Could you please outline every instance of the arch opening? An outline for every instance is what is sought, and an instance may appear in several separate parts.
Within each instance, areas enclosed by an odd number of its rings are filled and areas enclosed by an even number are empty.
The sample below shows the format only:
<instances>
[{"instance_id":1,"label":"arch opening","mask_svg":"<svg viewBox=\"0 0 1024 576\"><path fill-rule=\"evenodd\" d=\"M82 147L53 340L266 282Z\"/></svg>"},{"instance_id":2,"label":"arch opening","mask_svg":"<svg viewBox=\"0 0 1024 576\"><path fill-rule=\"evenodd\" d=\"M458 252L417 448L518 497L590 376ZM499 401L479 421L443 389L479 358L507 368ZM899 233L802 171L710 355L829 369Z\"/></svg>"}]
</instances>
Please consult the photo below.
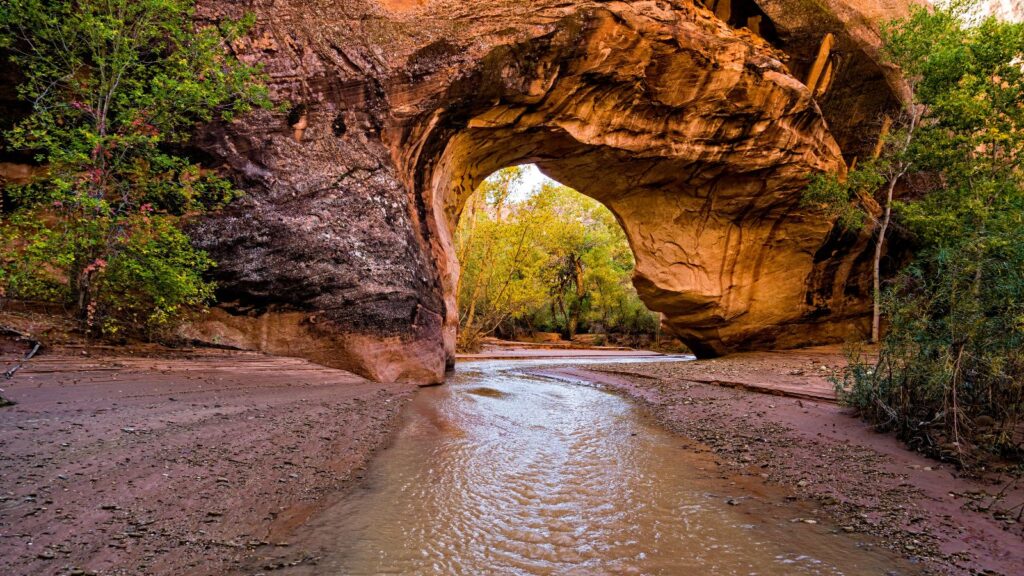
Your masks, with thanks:
<instances>
[{"instance_id":1,"label":"arch opening","mask_svg":"<svg viewBox=\"0 0 1024 576\"><path fill-rule=\"evenodd\" d=\"M477 352L487 337L494 336L502 340L581 345L615 345L683 351L680 343L667 339L661 343L660 315L647 309L631 283L635 264L632 248L617 216L600 202L543 175L534 164L503 168L487 177L464 204L453 239L460 272L455 287L459 315L457 349L461 352Z\"/></svg>"}]
</instances>

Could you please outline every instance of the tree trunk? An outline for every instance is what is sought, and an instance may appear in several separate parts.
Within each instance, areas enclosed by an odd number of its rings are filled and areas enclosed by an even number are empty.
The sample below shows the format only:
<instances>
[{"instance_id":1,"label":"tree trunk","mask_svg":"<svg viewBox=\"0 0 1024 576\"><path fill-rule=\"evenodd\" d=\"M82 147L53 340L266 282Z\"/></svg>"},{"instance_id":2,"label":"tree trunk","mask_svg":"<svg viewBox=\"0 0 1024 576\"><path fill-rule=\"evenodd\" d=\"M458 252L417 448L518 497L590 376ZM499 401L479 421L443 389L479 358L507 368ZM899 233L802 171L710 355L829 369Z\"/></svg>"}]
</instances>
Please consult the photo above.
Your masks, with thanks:
<instances>
[{"instance_id":1,"label":"tree trunk","mask_svg":"<svg viewBox=\"0 0 1024 576\"><path fill-rule=\"evenodd\" d=\"M569 319L570 317L566 310L564 303L564 300L561 294L558 294L555 301L557 303L558 309L561 313L566 322L566 328L568 332L570 330L569 325L570 321ZM571 338L571 332L570 334L570 340Z\"/></svg>"},{"instance_id":2,"label":"tree trunk","mask_svg":"<svg viewBox=\"0 0 1024 576\"><path fill-rule=\"evenodd\" d=\"M476 303L479 296L479 292L481 285L478 280L474 286L465 320L459 332L458 339L464 349L470 343L476 340L473 324L475 320L476 307Z\"/></svg>"},{"instance_id":3,"label":"tree trunk","mask_svg":"<svg viewBox=\"0 0 1024 576\"><path fill-rule=\"evenodd\" d=\"M870 343L878 342L880 335L880 260L882 255L884 242L891 217L891 206L895 186L899 176L892 178L887 189L885 206L873 257L873 296L872 325Z\"/></svg>"},{"instance_id":4,"label":"tree trunk","mask_svg":"<svg viewBox=\"0 0 1024 576\"><path fill-rule=\"evenodd\" d=\"M871 343L877 343L880 337L880 261L884 245L885 237L891 218L891 208L895 187L900 178L910 169L910 164L901 164L898 170L890 180L887 187L885 204L873 258L873 294ZM920 110L912 106L909 110L910 117L909 124L902 149L905 152L911 144L919 117ZM881 144L876 149L876 157L881 151ZM888 132L888 122L882 130Z\"/></svg>"},{"instance_id":5,"label":"tree trunk","mask_svg":"<svg viewBox=\"0 0 1024 576\"><path fill-rule=\"evenodd\" d=\"M583 266L580 256L572 256L573 280L575 284L575 300L571 308L572 316L567 322L567 327L569 334L570 341L575 335L578 328L582 305L582 301L585 295L585 291L583 279Z\"/></svg>"}]
</instances>

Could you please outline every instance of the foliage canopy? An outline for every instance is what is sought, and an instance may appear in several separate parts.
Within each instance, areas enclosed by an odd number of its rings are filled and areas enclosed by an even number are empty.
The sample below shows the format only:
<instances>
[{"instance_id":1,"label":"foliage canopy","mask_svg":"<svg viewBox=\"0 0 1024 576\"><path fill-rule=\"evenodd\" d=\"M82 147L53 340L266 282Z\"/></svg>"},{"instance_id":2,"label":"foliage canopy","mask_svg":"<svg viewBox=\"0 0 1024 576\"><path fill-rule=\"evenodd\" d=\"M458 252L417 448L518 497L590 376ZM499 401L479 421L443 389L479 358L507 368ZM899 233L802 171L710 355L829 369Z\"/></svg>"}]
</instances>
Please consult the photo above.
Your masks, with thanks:
<instances>
[{"instance_id":1,"label":"foliage canopy","mask_svg":"<svg viewBox=\"0 0 1024 576\"><path fill-rule=\"evenodd\" d=\"M484 182L467 204L455 236L462 272L458 293L460 310L460 346L472 349L481 335L496 333L511 336L527 331L559 332L570 338L579 332L631 334L654 334L659 320L641 303L630 280L634 266L633 255L624 234L611 212L605 206L566 187L549 182L522 198L512 193L522 183L522 168L510 168L498 172Z\"/></svg>"}]
</instances>

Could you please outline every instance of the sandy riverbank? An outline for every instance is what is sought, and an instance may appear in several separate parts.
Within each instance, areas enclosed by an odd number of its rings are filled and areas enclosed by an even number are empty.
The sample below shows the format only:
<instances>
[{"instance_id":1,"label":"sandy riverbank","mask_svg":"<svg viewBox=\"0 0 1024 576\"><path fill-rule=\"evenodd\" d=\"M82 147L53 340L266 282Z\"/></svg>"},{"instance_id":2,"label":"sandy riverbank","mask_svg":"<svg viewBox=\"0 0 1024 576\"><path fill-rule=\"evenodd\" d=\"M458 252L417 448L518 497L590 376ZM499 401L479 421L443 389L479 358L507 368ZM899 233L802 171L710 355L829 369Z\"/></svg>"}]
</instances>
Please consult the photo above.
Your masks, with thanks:
<instances>
[{"instance_id":1,"label":"sandy riverbank","mask_svg":"<svg viewBox=\"0 0 1024 576\"><path fill-rule=\"evenodd\" d=\"M299 360L223 351L197 351L144 358L65 350L38 357L5 386L18 405L0 410L0 549L6 574L226 574L267 570L266 559L304 560L286 544L294 529L357 486L366 461L385 444L415 386L378 384ZM869 536L937 573L967 574L973 570L1016 575L1024 562L1024 535L1019 524L998 519L992 511L1024 502L1024 489L1011 488L987 512L978 511L1002 485L959 477L955 469L909 452L890 436L877 434L834 404L826 374L843 363L839 349L825 349L737 355L712 361L568 366L542 369L547 375L592 383L637 400L694 449L716 461L723 482L750 487L750 499L769 497L755 488L766 483L781 488L770 492L802 501L814 514L791 520L821 522L842 531Z\"/></svg>"},{"instance_id":2,"label":"sandy riverbank","mask_svg":"<svg viewBox=\"0 0 1024 576\"><path fill-rule=\"evenodd\" d=\"M807 350L741 354L714 360L685 363L656 363L557 368L539 371L550 376L588 382L642 402L664 426L693 442L695 450L710 452L719 466L723 482L742 483L759 480L784 488L789 498L816 504L816 522L830 522L837 530L879 537L882 544L936 574L1024 574L1024 529L1015 520L1019 507L1006 518L998 511L1024 504L1024 486L1009 484L1010 478L994 476L982 480L963 477L953 468L907 450L893 436L877 433L834 403L834 394L826 378L830 370L845 364L840 348L828 347Z\"/></svg>"},{"instance_id":3,"label":"sandy riverbank","mask_svg":"<svg viewBox=\"0 0 1024 576\"><path fill-rule=\"evenodd\" d=\"M11 575L86 574L230 574L254 550L286 544L287 534L331 497L359 478L362 466L387 439L402 405L411 397L414 385L378 385L343 371L324 368L305 361L242 353L207 351L161 358L48 353L32 361L5 385L7 396L18 404L0 411L0 572Z\"/></svg>"}]
</instances>

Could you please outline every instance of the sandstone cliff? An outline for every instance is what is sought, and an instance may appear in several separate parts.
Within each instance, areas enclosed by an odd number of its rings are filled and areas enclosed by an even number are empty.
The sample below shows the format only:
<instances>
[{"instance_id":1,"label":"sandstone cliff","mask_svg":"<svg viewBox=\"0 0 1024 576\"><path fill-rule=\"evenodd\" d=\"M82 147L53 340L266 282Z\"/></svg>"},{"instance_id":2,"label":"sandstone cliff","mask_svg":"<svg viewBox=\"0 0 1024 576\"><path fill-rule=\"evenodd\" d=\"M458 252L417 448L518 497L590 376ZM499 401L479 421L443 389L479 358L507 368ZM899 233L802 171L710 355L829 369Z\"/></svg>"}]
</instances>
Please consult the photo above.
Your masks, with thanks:
<instances>
[{"instance_id":1,"label":"sandstone cliff","mask_svg":"<svg viewBox=\"0 0 1024 576\"><path fill-rule=\"evenodd\" d=\"M707 356L745 348L793 346L857 336L863 328L868 296L867 237L844 237L819 215L799 207L799 192L811 170L840 170L873 147L882 114L896 105L901 86L897 74L879 63L876 22L906 10L900 0L711 0L708 7L694 1L320 0L201 0L198 17L209 22L255 10L259 22L250 36L233 47L243 59L265 64L275 97L292 105L289 113L258 113L242 121L204 130L197 142L249 192L241 202L195 227L193 237L217 259L224 304L193 329L194 336L311 359L383 380L439 381L452 358L456 321L454 293L459 268L451 246L452 229L467 196L492 170L531 161L552 177L607 204L622 224L637 257L635 283L644 299L692 349Z\"/></svg>"}]
</instances>

